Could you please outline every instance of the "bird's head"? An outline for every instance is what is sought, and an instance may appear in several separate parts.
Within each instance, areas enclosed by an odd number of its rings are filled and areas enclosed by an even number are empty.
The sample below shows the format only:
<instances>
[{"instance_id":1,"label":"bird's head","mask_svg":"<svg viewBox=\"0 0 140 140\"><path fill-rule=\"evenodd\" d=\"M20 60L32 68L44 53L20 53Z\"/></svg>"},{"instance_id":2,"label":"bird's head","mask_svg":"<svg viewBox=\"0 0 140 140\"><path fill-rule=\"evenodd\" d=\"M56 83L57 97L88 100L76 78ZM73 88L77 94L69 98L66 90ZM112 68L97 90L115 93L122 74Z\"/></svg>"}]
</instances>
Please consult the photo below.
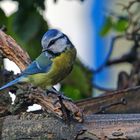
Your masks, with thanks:
<instances>
[{"instance_id":1,"label":"bird's head","mask_svg":"<svg viewBox=\"0 0 140 140\"><path fill-rule=\"evenodd\" d=\"M74 47L66 35L59 31L60 30L55 29L51 29L47 31L42 38L41 43L43 48L43 52L45 52L46 51L51 53L55 55L56 54L60 54L69 48L73 48Z\"/></svg>"}]
</instances>

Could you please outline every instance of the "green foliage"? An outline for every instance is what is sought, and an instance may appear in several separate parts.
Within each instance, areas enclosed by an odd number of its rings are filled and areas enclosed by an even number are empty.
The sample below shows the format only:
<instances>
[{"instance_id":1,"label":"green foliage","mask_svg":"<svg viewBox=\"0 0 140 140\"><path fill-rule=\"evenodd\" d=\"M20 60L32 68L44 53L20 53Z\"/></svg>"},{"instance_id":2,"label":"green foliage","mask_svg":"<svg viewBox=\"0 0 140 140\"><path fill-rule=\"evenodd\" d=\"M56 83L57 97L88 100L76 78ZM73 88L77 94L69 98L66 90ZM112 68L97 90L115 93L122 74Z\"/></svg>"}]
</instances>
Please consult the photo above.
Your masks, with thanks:
<instances>
[{"instance_id":1,"label":"green foliage","mask_svg":"<svg viewBox=\"0 0 140 140\"><path fill-rule=\"evenodd\" d=\"M19 4L19 8L26 8L28 10L32 10L29 8L33 8L37 9L38 8L42 10L45 10L45 3L44 5L45 0L29 0L25 2L24 0L14 0L12 1L17 1Z\"/></svg>"},{"instance_id":2,"label":"green foliage","mask_svg":"<svg viewBox=\"0 0 140 140\"><path fill-rule=\"evenodd\" d=\"M5 25L6 27L7 23L7 19L5 14L3 10L0 8L0 25Z\"/></svg>"},{"instance_id":3,"label":"green foliage","mask_svg":"<svg viewBox=\"0 0 140 140\"><path fill-rule=\"evenodd\" d=\"M104 36L108 34L111 29L113 25L113 22L111 17L107 17L105 21L104 25L101 30L100 34L102 35L100 36Z\"/></svg>"},{"instance_id":4,"label":"green foliage","mask_svg":"<svg viewBox=\"0 0 140 140\"><path fill-rule=\"evenodd\" d=\"M62 88L61 89L65 94L71 98L76 100L78 99L90 97L93 95L91 95L92 93L92 77L93 75L91 70L90 70L85 66L77 59L73 69L69 76L64 80L63 80L61 84L62 84Z\"/></svg>"},{"instance_id":5,"label":"green foliage","mask_svg":"<svg viewBox=\"0 0 140 140\"><path fill-rule=\"evenodd\" d=\"M113 30L114 31L120 33L124 32L127 28L128 26L128 18L124 17L117 17L117 19L110 16L106 17L106 19L102 28L101 27L100 35L102 36L106 36L109 32Z\"/></svg>"},{"instance_id":6,"label":"green foliage","mask_svg":"<svg viewBox=\"0 0 140 140\"><path fill-rule=\"evenodd\" d=\"M128 26L128 19L124 18L120 18L114 23L113 28L114 30L118 32L124 32Z\"/></svg>"}]
</instances>

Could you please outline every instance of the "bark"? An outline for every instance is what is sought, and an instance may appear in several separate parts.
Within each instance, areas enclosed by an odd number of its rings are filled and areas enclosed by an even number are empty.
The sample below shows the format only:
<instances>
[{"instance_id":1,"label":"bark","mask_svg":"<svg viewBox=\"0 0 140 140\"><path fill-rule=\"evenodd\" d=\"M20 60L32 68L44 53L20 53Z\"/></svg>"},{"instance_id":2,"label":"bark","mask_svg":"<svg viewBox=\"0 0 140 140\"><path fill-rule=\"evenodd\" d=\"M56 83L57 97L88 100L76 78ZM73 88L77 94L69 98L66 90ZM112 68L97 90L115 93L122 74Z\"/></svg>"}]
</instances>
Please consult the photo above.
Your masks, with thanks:
<instances>
[{"instance_id":1,"label":"bark","mask_svg":"<svg viewBox=\"0 0 140 140\"><path fill-rule=\"evenodd\" d=\"M29 55L18 45L12 37L6 34L2 31L0 29L0 52L4 57L8 58L12 61L16 63L18 67L22 70L24 70L30 63L31 62L30 59Z\"/></svg>"},{"instance_id":2,"label":"bark","mask_svg":"<svg viewBox=\"0 0 140 140\"><path fill-rule=\"evenodd\" d=\"M52 116L48 116L44 114L31 114L27 113L29 114L25 114L14 116L8 116L0 119L1 133L1 140L26 139L37 140L39 139L44 140L48 139L59 140L112 140L131 140L136 140L140 139L140 115L138 114L131 114L127 115L125 114L115 115L111 114L103 115L91 115L87 117L85 117L85 119L84 123L80 123L72 122L69 124L67 124L63 121L62 120Z\"/></svg>"},{"instance_id":3,"label":"bark","mask_svg":"<svg viewBox=\"0 0 140 140\"><path fill-rule=\"evenodd\" d=\"M83 110L84 115L90 115L94 113L139 113L140 111L140 105L139 101L140 97L140 86L136 86L128 89L120 90L108 93L105 93L103 96L99 97L86 99L79 101L76 102L76 105Z\"/></svg>"}]
</instances>

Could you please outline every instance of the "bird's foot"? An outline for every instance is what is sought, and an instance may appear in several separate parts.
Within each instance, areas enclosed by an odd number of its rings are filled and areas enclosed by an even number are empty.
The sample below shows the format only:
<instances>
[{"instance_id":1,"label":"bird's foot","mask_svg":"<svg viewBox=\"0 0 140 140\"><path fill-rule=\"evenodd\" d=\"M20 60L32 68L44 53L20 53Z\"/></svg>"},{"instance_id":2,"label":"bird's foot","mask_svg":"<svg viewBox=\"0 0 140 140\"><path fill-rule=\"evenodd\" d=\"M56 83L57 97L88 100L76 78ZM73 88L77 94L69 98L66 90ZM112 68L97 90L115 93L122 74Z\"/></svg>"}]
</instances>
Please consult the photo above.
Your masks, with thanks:
<instances>
[{"instance_id":1,"label":"bird's foot","mask_svg":"<svg viewBox=\"0 0 140 140\"><path fill-rule=\"evenodd\" d=\"M57 95L59 98L73 102L72 101L72 99L68 97L64 96L63 92L58 91L54 88L50 89L52 90L47 90L47 95L50 93Z\"/></svg>"},{"instance_id":2,"label":"bird's foot","mask_svg":"<svg viewBox=\"0 0 140 140\"><path fill-rule=\"evenodd\" d=\"M58 92L59 95L57 96L60 96L61 99L67 100L72 102L72 99L66 96L63 96L65 95L61 92Z\"/></svg>"}]
</instances>

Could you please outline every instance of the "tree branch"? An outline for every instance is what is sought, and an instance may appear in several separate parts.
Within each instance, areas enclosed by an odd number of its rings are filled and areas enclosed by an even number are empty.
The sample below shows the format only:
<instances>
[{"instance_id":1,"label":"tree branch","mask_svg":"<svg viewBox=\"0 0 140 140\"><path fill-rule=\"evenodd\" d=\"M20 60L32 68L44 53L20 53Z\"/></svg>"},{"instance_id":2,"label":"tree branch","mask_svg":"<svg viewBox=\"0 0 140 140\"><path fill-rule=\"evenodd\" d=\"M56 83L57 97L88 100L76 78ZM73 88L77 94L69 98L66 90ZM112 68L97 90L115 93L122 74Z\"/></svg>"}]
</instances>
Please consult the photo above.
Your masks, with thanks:
<instances>
[{"instance_id":1,"label":"tree branch","mask_svg":"<svg viewBox=\"0 0 140 140\"><path fill-rule=\"evenodd\" d=\"M93 140L102 140L107 139L118 140L116 139L122 140L126 140L130 139L132 140L136 140L140 139L140 115L138 114L131 114L127 115L125 114L115 115L111 114L103 115L91 115L87 117L85 117L85 120L83 124L79 123L74 123L73 121L70 125L66 124L61 120L52 116L48 116L44 114L35 114L29 113L27 114L25 113L20 115L14 116L8 116L0 119L0 126L2 126L1 131L1 137L0 135L1 140L10 139L32 139L30 140L37 139L43 139L41 140L49 139L60 140L64 139L71 140L86 140L84 139Z\"/></svg>"},{"instance_id":2,"label":"tree branch","mask_svg":"<svg viewBox=\"0 0 140 140\"><path fill-rule=\"evenodd\" d=\"M15 40L8 35L7 35L2 31L0 29L0 53L5 57L16 63L18 67L22 70L24 70L30 63L31 62L30 59L29 55L15 42Z\"/></svg>"},{"instance_id":3,"label":"tree branch","mask_svg":"<svg viewBox=\"0 0 140 140\"><path fill-rule=\"evenodd\" d=\"M84 115L90 115L94 113L139 113L140 103L139 105L140 93L140 86L136 86L138 87L132 87L128 89L119 90L112 92L105 93L103 96L99 97L86 99L79 101L76 102L76 105L83 110Z\"/></svg>"}]
</instances>

